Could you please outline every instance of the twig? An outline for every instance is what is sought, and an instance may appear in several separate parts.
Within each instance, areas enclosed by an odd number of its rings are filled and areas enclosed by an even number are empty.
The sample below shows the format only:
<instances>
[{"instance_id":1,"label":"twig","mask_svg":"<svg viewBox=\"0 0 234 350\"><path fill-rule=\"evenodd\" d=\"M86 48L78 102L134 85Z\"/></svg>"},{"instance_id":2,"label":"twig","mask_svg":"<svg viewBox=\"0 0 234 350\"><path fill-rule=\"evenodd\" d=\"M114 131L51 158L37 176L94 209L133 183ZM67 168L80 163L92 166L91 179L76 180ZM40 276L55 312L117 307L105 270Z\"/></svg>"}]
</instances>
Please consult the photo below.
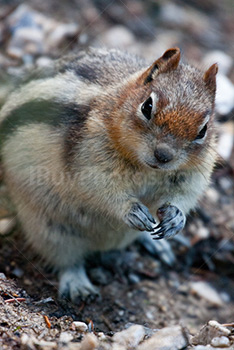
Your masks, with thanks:
<instances>
[{"instance_id":1,"label":"twig","mask_svg":"<svg viewBox=\"0 0 234 350\"><path fill-rule=\"evenodd\" d=\"M15 301L19 303L20 302L26 301L26 299L24 298L16 297L18 298L13 298L5 300L5 303L10 303L15 302Z\"/></svg>"},{"instance_id":2,"label":"twig","mask_svg":"<svg viewBox=\"0 0 234 350\"><path fill-rule=\"evenodd\" d=\"M43 316L46 324L49 329L51 328L51 324L48 317L45 315Z\"/></svg>"}]
</instances>

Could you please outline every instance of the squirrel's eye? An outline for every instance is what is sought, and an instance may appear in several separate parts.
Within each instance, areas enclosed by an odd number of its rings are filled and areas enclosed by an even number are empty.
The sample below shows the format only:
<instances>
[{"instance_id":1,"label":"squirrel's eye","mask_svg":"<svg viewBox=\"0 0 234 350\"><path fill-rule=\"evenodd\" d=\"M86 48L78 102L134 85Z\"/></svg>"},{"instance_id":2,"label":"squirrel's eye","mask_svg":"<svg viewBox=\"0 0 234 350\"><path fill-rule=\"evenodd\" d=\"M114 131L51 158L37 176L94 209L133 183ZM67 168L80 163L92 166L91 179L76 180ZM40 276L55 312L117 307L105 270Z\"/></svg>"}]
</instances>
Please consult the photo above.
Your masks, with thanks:
<instances>
[{"instance_id":1,"label":"squirrel's eye","mask_svg":"<svg viewBox=\"0 0 234 350\"><path fill-rule=\"evenodd\" d=\"M142 104L141 109L141 110L144 116L149 120L151 119L151 114L153 106L153 101L151 97L150 97Z\"/></svg>"},{"instance_id":2,"label":"squirrel's eye","mask_svg":"<svg viewBox=\"0 0 234 350\"><path fill-rule=\"evenodd\" d=\"M201 140L205 137L207 130L207 124L205 124L205 126L201 129L199 133L195 139L195 142L197 140Z\"/></svg>"}]
</instances>

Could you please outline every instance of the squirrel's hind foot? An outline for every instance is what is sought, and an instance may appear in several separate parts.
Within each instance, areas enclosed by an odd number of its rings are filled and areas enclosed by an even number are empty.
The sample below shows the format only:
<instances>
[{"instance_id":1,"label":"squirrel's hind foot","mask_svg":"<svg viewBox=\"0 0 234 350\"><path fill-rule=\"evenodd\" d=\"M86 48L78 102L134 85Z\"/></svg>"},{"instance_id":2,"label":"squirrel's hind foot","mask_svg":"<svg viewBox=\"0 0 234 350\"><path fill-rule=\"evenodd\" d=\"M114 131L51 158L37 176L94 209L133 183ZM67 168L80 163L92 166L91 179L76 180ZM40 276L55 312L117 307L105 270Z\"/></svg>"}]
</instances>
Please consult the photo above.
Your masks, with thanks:
<instances>
[{"instance_id":1,"label":"squirrel's hind foot","mask_svg":"<svg viewBox=\"0 0 234 350\"><path fill-rule=\"evenodd\" d=\"M95 299L99 296L99 292L97 288L93 285L89 279L83 266L72 267L65 270L60 274L59 287L59 297L63 299L70 299L73 303L78 304L82 301L91 301Z\"/></svg>"}]
</instances>

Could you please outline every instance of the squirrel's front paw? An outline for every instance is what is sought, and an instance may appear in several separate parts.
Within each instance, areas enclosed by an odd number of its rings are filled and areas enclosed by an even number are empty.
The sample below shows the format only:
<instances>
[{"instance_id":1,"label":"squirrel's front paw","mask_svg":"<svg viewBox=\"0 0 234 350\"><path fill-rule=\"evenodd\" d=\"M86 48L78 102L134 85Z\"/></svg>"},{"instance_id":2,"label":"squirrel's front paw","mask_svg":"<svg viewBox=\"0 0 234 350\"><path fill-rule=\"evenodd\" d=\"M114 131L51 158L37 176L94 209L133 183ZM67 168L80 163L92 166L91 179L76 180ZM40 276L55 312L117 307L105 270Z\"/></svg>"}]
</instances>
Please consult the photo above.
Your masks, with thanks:
<instances>
[{"instance_id":1,"label":"squirrel's front paw","mask_svg":"<svg viewBox=\"0 0 234 350\"><path fill-rule=\"evenodd\" d=\"M138 230L143 231L149 231L149 232L153 231L155 223L156 223L154 219L150 213L147 207L142 204L136 203L134 203L131 208L129 212L126 216L125 218L125 222L131 227Z\"/></svg>"},{"instance_id":2,"label":"squirrel's front paw","mask_svg":"<svg viewBox=\"0 0 234 350\"><path fill-rule=\"evenodd\" d=\"M169 238L174 236L178 233L184 228L185 224L185 217L181 210L179 209L175 206L168 204L162 207L158 209L157 214L160 220L160 223L154 228L154 232L152 234L156 240L164 238Z\"/></svg>"}]
</instances>

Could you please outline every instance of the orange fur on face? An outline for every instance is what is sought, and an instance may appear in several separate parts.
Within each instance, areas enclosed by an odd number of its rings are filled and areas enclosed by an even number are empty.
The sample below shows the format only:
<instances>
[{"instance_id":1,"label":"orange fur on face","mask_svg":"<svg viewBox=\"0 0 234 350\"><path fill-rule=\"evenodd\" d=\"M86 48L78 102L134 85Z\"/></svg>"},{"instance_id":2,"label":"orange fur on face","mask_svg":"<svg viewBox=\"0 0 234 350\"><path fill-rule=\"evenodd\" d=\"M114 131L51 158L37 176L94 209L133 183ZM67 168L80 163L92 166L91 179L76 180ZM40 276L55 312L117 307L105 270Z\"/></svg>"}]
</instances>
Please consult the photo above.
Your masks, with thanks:
<instances>
[{"instance_id":1,"label":"orange fur on face","mask_svg":"<svg viewBox=\"0 0 234 350\"><path fill-rule=\"evenodd\" d=\"M164 134L169 133L179 138L184 139L191 141L195 139L197 135L198 131L198 126L202 124L203 120L203 115L197 112L189 110L182 106L175 111L165 111L167 112L162 111L157 115L156 113L155 120L155 124L159 127L161 127Z\"/></svg>"}]
</instances>

